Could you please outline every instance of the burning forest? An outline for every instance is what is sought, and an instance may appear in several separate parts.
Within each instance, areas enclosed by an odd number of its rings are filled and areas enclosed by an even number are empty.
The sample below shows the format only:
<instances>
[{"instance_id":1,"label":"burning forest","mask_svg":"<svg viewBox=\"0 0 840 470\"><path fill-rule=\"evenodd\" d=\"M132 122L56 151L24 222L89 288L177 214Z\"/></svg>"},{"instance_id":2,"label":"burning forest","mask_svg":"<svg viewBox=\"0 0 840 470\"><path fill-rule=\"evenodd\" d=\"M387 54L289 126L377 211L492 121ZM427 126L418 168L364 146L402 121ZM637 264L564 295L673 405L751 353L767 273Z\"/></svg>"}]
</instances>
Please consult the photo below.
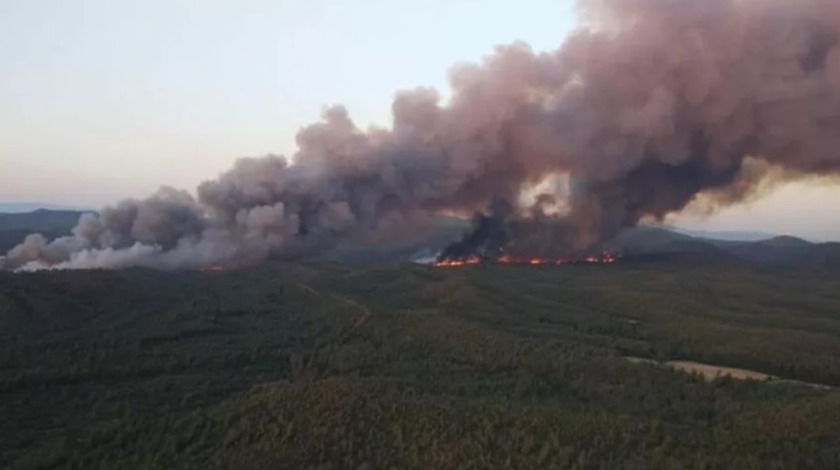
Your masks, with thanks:
<instances>
[{"instance_id":1,"label":"burning forest","mask_svg":"<svg viewBox=\"0 0 840 470\"><path fill-rule=\"evenodd\" d=\"M599 255L592 255L578 259L565 258L515 257L507 255L503 255L497 258L484 259L474 255L464 259L438 259L434 264L435 267L444 268L459 267L486 264L521 265L539 266L562 265L611 265L617 262L621 256L611 253L606 252Z\"/></svg>"},{"instance_id":2,"label":"burning forest","mask_svg":"<svg viewBox=\"0 0 840 470\"><path fill-rule=\"evenodd\" d=\"M778 180L840 173L840 4L835 0L588 0L580 3L582 24L557 50L537 53L521 42L499 48L479 65L460 65L450 72L452 98L444 104L435 90L423 88L397 93L392 105L391 127L359 130L344 107L327 108L322 121L303 128L297 136L298 150L290 159L278 156L240 159L229 171L200 185L194 193L165 187L143 200L126 200L80 219L71 236L51 240L34 233L0 259L0 270L150 267L161 269L188 269L251 264L271 256L300 258L372 239L399 239L432 222L436 214L476 214L475 230L440 253L439 262L481 259L586 259L622 228L680 211L700 197L712 207L744 201Z\"/></svg>"}]
</instances>

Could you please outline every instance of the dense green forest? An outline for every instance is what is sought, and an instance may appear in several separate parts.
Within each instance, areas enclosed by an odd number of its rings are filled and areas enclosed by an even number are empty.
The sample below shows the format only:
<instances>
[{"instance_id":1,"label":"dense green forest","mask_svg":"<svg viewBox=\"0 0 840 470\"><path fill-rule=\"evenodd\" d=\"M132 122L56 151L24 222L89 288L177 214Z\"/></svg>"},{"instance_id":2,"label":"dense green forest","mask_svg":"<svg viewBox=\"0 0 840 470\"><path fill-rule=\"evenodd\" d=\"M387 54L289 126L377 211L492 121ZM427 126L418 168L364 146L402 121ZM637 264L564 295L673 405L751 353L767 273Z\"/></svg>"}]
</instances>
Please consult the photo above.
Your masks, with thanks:
<instances>
[{"instance_id":1,"label":"dense green forest","mask_svg":"<svg viewBox=\"0 0 840 470\"><path fill-rule=\"evenodd\" d=\"M597 266L479 266L446 270L416 265L373 267L272 263L241 271L166 273L144 270L0 274L0 469L149 469L361 469L560 468L585 469L840 468L840 389L840 322L840 270L782 270L721 263L648 263ZM626 357L693 361L760 371L786 380L710 379L648 363L628 361Z\"/></svg>"}]
</instances>

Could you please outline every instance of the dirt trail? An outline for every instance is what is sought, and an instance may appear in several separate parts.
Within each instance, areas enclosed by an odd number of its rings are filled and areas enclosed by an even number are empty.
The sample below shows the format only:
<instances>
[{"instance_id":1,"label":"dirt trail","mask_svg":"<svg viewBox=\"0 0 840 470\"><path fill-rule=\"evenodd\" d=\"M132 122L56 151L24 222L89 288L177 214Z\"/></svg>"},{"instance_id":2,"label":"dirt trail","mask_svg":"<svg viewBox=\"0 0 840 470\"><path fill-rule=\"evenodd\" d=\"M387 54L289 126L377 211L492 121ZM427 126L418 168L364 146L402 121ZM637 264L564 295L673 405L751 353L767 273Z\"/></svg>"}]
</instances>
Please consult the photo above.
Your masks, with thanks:
<instances>
[{"instance_id":1,"label":"dirt trail","mask_svg":"<svg viewBox=\"0 0 840 470\"><path fill-rule=\"evenodd\" d=\"M294 285L313 295L320 296L328 296L340 302L350 306L358 312L357 317L351 326L347 328L336 336L332 342L343 343L355 332L367 323L372 316L372 313L369 308L350 298L327 292L322 292L310 286L303 283L294 283ZM290 357L291 369L290 380L294 383L311 383L313 379L311 371L307 364L306 354L301 352L291 352Z\"/></svg>"},{"instance_id":2,"label":"dirt trail","mask_svg":"<svg viewBox=\"0 0 840 470\"><path fill-rule=\"evenodd\" d=\"M793 384L800 385L827 390L831 390L836 388L826 385L799 381L795 380L785 379L775 376L752 370L719 366L691 361L667 361L661 362L656 360L636 357L625 357L626 360L636 363L641 363L670 368L690 373L698 373L708 380L712 380L722 377L729 377L741 380L753 380L766 382L772 384Z\"/></svg>"},{"instance_id":3,"label":"dirt trail","mask_svg":"<svg viewBox=\"0 0 840 470\"><path fill-rule=\"evenodd\" d=\"M303 283L295 283L295 285L314 295L327 295L340 302L349 305L359 312L357 318L352 326L339 335L338 340L342 340L365 324L369 320L372 315L372 313L369 308L352 299L328 292L326 293L321 292Z\"/></svg>"},{"instance_id":4,"label":"dirt trail","mask_svg":"<svg viewBox=\"0 0 840 470\"><path fill-rule=\"evenodd\" d=\"M341 335L338 340L343 341L347 339L347 337L362 327L371 318L372 314L369 308L351 299L345 297L330 294L335 298L348 304L356 308L360 313L354 324Z\"/></svg>"},{"instance_id":5,"label":"dirt trail","mask_svg":"<svg viewBox=\"0 0 840 470\"><path fill-rule=\"evenodd\" d=\"M320 295L320 293L314 289L307 285L302 283L295 283L295 285L303 289L309 293L316 295Z\"/></svg>"}]
</instances>

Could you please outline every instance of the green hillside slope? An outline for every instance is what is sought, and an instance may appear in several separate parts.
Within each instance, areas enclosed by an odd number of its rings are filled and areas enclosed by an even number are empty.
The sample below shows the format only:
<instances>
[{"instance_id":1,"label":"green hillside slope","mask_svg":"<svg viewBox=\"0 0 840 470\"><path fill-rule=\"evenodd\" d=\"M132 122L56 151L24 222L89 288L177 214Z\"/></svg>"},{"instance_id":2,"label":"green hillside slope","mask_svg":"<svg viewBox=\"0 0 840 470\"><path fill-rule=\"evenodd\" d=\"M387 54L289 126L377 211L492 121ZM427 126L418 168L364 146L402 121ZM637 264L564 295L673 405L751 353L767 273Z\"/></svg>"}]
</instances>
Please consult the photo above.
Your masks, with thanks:
<instances>
[{"instance_id":1,"label":"green hillside slope","mask_svg":"<svg viewBox=\"0 0 840 470\"><path fill-rule=\"evenodd\" d=\"M835 271L782 271L729 265L622 264L612 266L482 266L460 269L399 266L358 269L335 265L270 264L244 271L219 273L97 272L57 272L15 275L0 273L0 468L168 469L177 468L412 469L515 468L837 468L840 463L840 391L778 380L763 382L703 377L625 359L688 360L756 370L786 379L840 386L840 278Z\"/></svg>"}]
</instances>

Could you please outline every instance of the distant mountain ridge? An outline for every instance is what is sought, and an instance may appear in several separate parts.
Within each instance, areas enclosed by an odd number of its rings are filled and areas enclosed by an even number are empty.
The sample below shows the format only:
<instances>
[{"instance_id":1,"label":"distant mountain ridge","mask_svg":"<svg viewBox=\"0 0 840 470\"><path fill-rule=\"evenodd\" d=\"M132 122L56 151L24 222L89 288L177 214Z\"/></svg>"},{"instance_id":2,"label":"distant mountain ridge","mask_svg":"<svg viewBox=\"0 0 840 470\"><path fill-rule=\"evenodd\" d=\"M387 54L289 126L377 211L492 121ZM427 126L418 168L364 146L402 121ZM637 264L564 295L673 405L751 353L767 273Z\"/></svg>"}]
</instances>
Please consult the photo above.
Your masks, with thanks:
<instances>
[{"instance_id":1,"label":"distant mountain ridge","mask_svg":"<svg viewBox=\"0 0 840 470\"><path fill-rule=\"evenodd\" d=\"M703 261L737 261L761 265L791 267L800 266L840 266L840 242L816 243L795 237L783 235L755 241L722 240L697 237L655 226L642 226L624 230L607 245L611 248L630 258L647 257L658 259L683 259L687 257Z\"/></svg>"},{"instance_id":2,"label":"distant mountain ridge","mask_svg":"<svg viewBox=\"0 0 840 470\"><path fill-rule=\"evenodd\" d=\"M73 227L75 227L81 215L92 211L53 210L45 209L38 209L34 211L18 213L0 213L0 256L21 242L28 235L32 233L39 233L50 239L70 235Z\"/></svg>"},{"instance_id":3,"label":"distant mountain ridge","mask_svg":"<svg viewBox=\"0 0 840 470\"><path fill-rule=\"evenodd\" d=\"M95 211L92 209L87 207L66 205L32 202L0 202L0 214L15 214L33 212L40 209L54 211L69 211L88 212Z\"/></svg>"},{"instance_id":4,"label":"distant mountain ridge","mask_svg":"<svg viewBox=\"0 0 840 470\"><path fill-rule=\"evenodd\" d=\"M656 226L671 231L691 236L696 238L731 241L759 241L773 238L779 236L778 234L758 231L729 231L703 230L689 229L677 226L664 225Z\"/></svg>"},{"instance_id":5,"label":"distant mountain ridge","mask_svg":"<svg viewBox=\"0 0 840 470\"><path fill-rule=\"evenodd\" d=\"M39 232L44 231L48 232L61 231L69 233L79 220L80 216L86 213L85 211L58 210L39 209L31 212L0 214L0 230L4 231L17 230L29 230L33 232Z\"/></svg>"}]
</instances>

